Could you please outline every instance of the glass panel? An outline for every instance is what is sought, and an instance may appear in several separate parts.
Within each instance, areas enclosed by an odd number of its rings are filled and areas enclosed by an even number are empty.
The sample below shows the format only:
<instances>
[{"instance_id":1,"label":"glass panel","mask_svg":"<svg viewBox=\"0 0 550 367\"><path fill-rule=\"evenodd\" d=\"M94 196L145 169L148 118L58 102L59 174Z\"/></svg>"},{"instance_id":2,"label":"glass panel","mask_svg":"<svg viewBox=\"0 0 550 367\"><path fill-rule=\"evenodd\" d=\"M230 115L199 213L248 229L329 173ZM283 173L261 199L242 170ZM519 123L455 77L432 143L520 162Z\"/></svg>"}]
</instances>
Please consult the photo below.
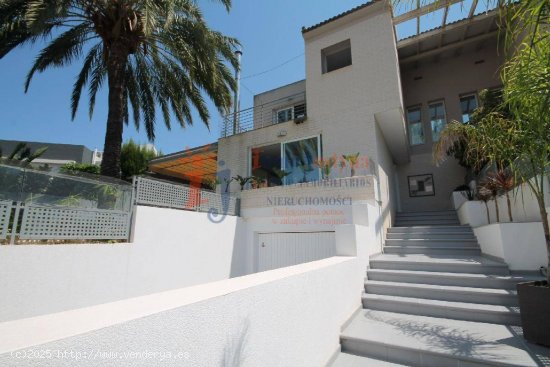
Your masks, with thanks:
<instances>
[{"instance_id":1,"label":"glass panel","mask_svg":"<svg viewBox=\"0 0 550 367\"><path fill-rule=\"evenodd\" d=\"M292 120L292 111L293 111L292 107L286 109L280 110L277 113L277 123L281 123L286 122Z\"/></svg>"},{"instance_id":2,"label":"glass panel","mask_svg":"<svg viewBox=\"0 0 550 367\"><path fill-rule=\"evenodd\" d=\"M423 128L421 123L416 123L414 124L410 124L409 127L409 131L411 143L411 145L416 145L423 144L425 141Z\"/></svg>"},{"instance_id":3,"label":"glass panel","mask_svg":"<svg viewBox=\"0 0 550 367\"><path fill-rule=\"evenodd\" d=\"M441 103L430 104L429 108L430 120L432 132L432 140L435 142L439 140L441 132L444 128L446 124L446 121L444 109L444 105L445 104Z\"/></svg>"},{"instance_id":4,"label":"glass panel","mask_svg":"<svg viewBox=\"0 0 550 367\"><path fill-rule=\"evenodd\" d=\"M411 145L417 145L425 143L424 133L421 121L421 108L413 108L407 110L407 120L409 124L409 128L410 142Z\"/></svg>"},{"instance_id":5,"label":"glass panel","mask_svg":"<svg viewBox=\"0 0 550 367\"><path fill-rule=\"evenodd\" d=\"M468 95L470 96L465 96L460 99L462 118L463 123L468 123L470 120L471 115L473 112L477 107L477 99L475 95Z\"/></svg>"},{"instance_id":6,"label":"glass panel","mask_svg":"<svg viewBox=\"0 0 550 367\"><path fill-rule=\"evenodd\" d=\"M284 173L286 176L284 179L285 185L315 181L319 180L319 168L313 163L319 159L318 144L318 138L315 137L294 142L285 143L283 148L284 154Z\"/></svg>"},{"instance_id":7,"label":"glass panel","mask_svg":"<svg viewBox=\"0 0 550 367\"><path fill-rule=\"evenodd\" d=\"M278 186L282 184L282 177L280 176L281 168L281 158L280 143L251 149L251 175L259 179L259 186L263 187L272 186Z\"/></svg>"}]
</instances>

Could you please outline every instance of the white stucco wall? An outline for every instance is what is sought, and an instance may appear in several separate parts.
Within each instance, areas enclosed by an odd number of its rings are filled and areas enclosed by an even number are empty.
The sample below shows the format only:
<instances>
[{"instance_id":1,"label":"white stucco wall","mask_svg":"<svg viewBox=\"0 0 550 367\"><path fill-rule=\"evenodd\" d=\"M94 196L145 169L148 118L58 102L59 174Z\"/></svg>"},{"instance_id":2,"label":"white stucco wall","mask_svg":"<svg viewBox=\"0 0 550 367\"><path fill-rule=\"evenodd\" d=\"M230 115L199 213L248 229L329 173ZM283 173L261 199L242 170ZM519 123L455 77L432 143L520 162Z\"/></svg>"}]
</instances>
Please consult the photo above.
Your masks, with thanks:
<instances>
[{"instance_id":1,"label":"white stucco wall","mask_svg":"<svg viewBox=\"0 0 550 367\"><path fill-rule=\"evenodd\" d=\"M241 218L228 216L220 223L214 223L203 213L141 206L137 208L133 244L28 245L0 246L0 321L11 320L108 302L178 288L225 279L246 274L244 228Z\"/></svg>"},{"instance_id":2,"label":"white stucco wall","mask_svg":"<svg viewBox=\"0 0 550 367\"><path fill-rule=\"evenodd\" d=\"M362 248L366 246L382 246L384 230L384 217L381 208L376 199L378 186L377 181L372 175L365 177L356 177L363 185L356 187L328 187L321 186L298 189L288 186L251 190L243 192L241 214L246 230L246 259L245 263L251 266L245 270L250 273L257 271L256 267L259 249L258 234L263 233L278 233L333 232L343 225L358 225L367 229L370 237L357 245ZM348 198L340 204L328 205L298 205L298 199L327 199ZM273 202L269 204L268 198L272 200L281 197L282 203ZM288 198L293 204L285 205L284 200ZM389 210L385 213L389 218Z\"/></svg>"},{"instance_id":3,"label":"white stucco wall","mask_svg":"<svg viewBox=\"0 0 550 367\"><path fill-rule=\"evenodd\" d=\"M384 137L380 128L377 123L376 130L377 162L377 173L379 189L377 193L378 204L380 209L379 220L374 224L379 232L384 233L387 228L392 226L397 206L397 202L396 193L398 188L397 185L395 172L396 168Z\"/></svg>"},{"instance_id":4,"label":"white stucco wall","mask_svg":"<svg viewBox=\"0 0 550 367\"><path fill-rule=\"evenodd\" d=\"M156 294L97 306L0 324L0 365L7 366L125 366L149 366L153 365L198 367L223 366L317 367L325 365L339 346L340 328L359 306L365 270L356 258L344 257L333 257L324 260L193 287ZM74 352L65 358L24 358L30 351ZM169 353L174 357L161 360L160 354L166 357ZM149 357L140 358L138 354L148 353ZM81 357L88 352L89 358Z\"/></svg>"},{"instance_id":5,"label":"white stucco wall","mask_svg":"<svg viewBox=\"0 0 550 367\"><path fill-rule=\"evenodd\" d=\"M511 270L522 271L537 271L543 266L548 267L548 259L545 241L541 222L526 222L524 223L505 223L485 225L475 228L474 232L477 238L483 253L499 258L508 264Z\"/></svg>"}]
</instances>

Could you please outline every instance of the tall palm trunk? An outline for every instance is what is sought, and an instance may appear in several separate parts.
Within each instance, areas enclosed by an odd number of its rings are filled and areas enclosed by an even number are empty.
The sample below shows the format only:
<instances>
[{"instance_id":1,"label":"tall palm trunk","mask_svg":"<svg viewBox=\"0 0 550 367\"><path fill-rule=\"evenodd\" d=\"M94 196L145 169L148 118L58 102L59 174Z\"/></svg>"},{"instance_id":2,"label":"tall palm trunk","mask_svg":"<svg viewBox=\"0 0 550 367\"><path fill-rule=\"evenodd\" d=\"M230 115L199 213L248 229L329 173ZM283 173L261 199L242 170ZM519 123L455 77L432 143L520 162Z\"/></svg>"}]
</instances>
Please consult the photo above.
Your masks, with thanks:
<instances>
[{"instance_id":1,"label":"tall palm trunk","mask_svg":"<svg viewBox=\"0 0 550 367\"><path fill-rule=\"evenodd\" d=\"M120 160L123 132L124 108L125 104L124 97L125 81L124 77L128 54L125 47L117 43L113 43L107 63L108 84L109 88L108 103L108 116L104 147L103 157L101 165L101 174L107 176L120 178L121 174Z\"/></svg>"}]
</instances>

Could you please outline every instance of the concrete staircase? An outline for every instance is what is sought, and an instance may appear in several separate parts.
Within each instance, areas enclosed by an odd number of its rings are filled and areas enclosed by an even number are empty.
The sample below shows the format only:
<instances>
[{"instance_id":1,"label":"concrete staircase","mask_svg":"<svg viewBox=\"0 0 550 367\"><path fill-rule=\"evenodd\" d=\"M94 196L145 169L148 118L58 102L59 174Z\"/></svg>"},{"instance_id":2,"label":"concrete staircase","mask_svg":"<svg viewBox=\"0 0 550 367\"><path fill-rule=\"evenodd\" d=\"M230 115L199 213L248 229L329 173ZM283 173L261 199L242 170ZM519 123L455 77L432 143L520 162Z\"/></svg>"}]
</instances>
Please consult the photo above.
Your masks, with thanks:
<instances>
[{"instance_id":1,"label":"concrete staircase","mask_svg":"<svg viewBox=\"0 0 550 367\"><path fill-rule=\"evenodd\" d=\"M511 275L506 264L482 256L476 237L469 226L460 226L456 214L450 211L419 213L399 213L396 219L397 227L388 228L384 253L371 258L362 298L363 308L355 314L343 330L341 336L342 351L333 362L332 366L534 366L540 365L537 355L541 348L528 346L521 335L519 310L515 288L518 282L526 280L525 277Z\"/></svg>"}]
</instances>

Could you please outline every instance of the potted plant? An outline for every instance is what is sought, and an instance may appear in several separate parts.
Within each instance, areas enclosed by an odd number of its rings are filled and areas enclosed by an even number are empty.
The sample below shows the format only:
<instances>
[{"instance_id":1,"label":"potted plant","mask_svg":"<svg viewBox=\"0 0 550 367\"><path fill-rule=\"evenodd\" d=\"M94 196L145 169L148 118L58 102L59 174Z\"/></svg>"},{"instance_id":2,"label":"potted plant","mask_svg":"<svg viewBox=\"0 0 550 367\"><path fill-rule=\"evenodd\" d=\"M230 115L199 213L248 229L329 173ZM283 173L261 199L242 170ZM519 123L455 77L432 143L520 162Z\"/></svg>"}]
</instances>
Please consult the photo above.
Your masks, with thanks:
<instances>
[{"instance_id":1,"label":"potted plant","mask_svg":"<svg viewBox=\"0 0 550 367\"><path fill-rule=\"evenodd\" d=\"M284 182L284 178L291 174L291 171L288 171L274 167L273 169L273 173L274 173L283 185Z\"/></svg>"},{"instance_id":2,"label":"potted plant","mask_svg":"<svg viewBox=\"0 0 550 367\"><path fill-rule=\"evenodd\" d=\"M321 171L323 181L324 180L329 179L331 171L336 161L334 157L330 157L328 160L324 160L320 159L315 161L314 163Z\"/></svg>"},{"instance_id":3,"label":"potted plant","mask_svg":"<svg viewBox=\"0 0 550 367\"><path fill-rule=\"evenodd\" d=\"M350 168L350 173L351 177L355 177L355 169L357 165L358 158L360 154L359 152L355 154L343 155L342 154L342 158L349 164ZM342 162L342 167L346 165Z\"/></svg>"},{"instance_id":4,"label":"potted plant","mask_svg":"<svg viewBox=\"0 0 550 367\"><path fill-rule=\"evenodd\" d=\"M245 187L248 183L252 181L253 177L244 177L240 175L236 175L238 176L235 176L230 180L238 182L240 186L240 190L243 191Z\"/></svg>"}]
</instances>

